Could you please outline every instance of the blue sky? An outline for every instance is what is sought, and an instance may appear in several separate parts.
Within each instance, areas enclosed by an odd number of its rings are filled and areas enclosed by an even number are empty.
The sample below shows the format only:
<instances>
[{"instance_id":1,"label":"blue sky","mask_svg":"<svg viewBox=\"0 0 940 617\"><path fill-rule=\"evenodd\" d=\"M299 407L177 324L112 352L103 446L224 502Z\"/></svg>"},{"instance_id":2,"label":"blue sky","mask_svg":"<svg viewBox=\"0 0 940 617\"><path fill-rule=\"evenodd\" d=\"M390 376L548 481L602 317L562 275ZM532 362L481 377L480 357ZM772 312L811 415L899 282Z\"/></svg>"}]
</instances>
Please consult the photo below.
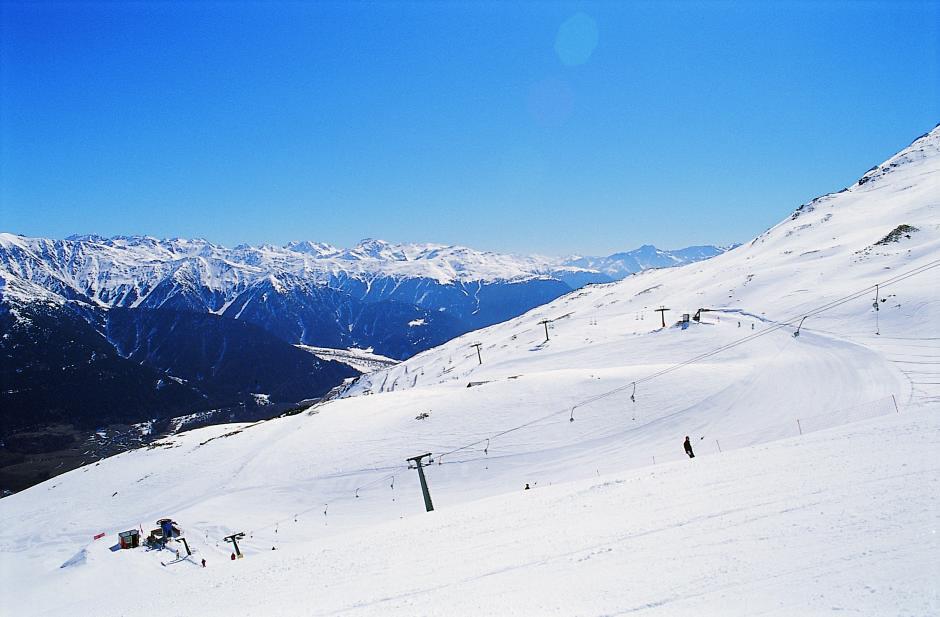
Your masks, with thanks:
<instances>
[{"instance_id":1,"label":"blue sky","mask_svg":"<svg viewBox=\"0 0 940 617\"><path fill-rule=\"evenodd\" d=\"M58 238L75 233L199 236L227 245L308 239L348 246L363 238L454 243L501 251L600 254L651 243L665 248L747 240L818 194L842 188L940 121L940 4L917 2L677 3L143 3L2 3L0 15L0 230Z\"/></svg>"}]
</instances>

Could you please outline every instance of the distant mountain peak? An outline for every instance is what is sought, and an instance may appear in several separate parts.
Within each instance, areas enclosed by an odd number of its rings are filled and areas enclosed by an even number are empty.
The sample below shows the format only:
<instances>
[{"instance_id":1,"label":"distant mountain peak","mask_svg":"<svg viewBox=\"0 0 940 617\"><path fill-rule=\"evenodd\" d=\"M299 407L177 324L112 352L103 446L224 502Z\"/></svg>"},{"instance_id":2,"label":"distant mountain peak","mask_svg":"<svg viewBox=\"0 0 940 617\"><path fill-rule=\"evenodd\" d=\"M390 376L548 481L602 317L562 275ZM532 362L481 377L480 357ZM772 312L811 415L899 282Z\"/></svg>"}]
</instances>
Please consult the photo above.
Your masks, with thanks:
<instances>
[{"instance_id":1,"label":"distant mountain peak","mask_svg":"<svg viewBox=\"0 0 940 617\"><path fill-rule=\"evenodd\" d=\"M79 242L97 242L99 243L104 242L108 239L106 237L96 234L72 234L65 238L66 241Z\"/></svg>"}]
</instances>

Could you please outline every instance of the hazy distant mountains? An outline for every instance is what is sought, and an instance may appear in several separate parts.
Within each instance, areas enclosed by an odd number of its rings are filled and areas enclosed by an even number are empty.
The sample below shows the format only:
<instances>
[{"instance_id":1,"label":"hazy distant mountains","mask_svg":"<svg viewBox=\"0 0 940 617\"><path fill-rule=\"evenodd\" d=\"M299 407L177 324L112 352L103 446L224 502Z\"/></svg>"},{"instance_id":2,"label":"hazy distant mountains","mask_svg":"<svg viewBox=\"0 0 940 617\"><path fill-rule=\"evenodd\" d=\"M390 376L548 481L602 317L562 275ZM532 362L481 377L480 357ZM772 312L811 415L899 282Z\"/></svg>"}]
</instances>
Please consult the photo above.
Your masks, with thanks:
<instances>
[{"instance_id":1,"label":"hazy distant mountains","mask_svg":"<svg viewBox=\"0 0 940 617\"><path fill-rule=\"evenodd\" d=\"M583 268L609 276L616 281L634 273L649 269L676 266L711 258L733 247L694 246L676 250L662 250L650 245L644 245L635 250L618 253L605 257L571 257L564 260L564 266Z\"/></svg>"}]
</instances>

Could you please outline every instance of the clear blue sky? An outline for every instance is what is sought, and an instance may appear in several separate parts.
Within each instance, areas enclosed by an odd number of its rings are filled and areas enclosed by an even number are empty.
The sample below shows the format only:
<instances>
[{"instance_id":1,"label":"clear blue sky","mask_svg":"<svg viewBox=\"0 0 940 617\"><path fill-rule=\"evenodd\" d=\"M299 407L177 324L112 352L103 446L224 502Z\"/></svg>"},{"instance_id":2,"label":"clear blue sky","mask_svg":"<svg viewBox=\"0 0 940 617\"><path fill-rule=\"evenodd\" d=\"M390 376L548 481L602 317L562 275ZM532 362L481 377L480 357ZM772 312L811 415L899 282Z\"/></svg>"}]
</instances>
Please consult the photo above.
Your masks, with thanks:
<instances>
[{"instance_id":1,"label":"clear blue sky","mask_svg":"<svg viewBox=\"0 0 940 617\"><path fill-rule=\"evenodd\" d=\"M815 195L839 189L940 121L940 4L895 2L706 3L244 3L2 3L0 42L0 230L58 238L74 233L200 236L227 245L309 239L349 246L362 237L466 244L478 248L521 252L601 254L651 243L667 248L748 240Z\"/></svg>"}]
</instances>

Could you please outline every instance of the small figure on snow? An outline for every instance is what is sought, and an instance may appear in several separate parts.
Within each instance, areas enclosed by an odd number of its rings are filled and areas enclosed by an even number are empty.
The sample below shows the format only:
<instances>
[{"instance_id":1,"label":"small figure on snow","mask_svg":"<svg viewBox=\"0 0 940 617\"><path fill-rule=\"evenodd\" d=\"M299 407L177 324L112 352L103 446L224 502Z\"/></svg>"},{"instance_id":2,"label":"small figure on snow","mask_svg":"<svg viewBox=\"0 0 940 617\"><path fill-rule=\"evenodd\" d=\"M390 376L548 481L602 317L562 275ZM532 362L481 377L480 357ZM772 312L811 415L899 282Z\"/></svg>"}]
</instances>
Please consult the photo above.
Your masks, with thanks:
<instances>
[{"instance_id":1,"label":"small figure on snow","mask_svg":"<svg viewBox=\"0 0 940 617\"><path fill-rule=\"evenodd\" d=\"M690 440L690 436L686 436L683 446L685 451L690 459L695 457Z\"/></svg>"},{"instance_id":2,"label":"small figure on snow","mask_svg":"<svg viewBox=\"0 0 940 617\"><path fill-rule=\"evenodd\" d=\"M236 556L234 552L232 553L231 554L230 559L234 561L235 559L236 561Z\"/></svg>"},{"instance_id":3,"label":"small figure on snow","mask_svg":"<svg viewBox=\"0 0 940 617\"><path fill-rule=\"evenodd\" d=\"M202 567L205 568L206 566L206 560L204 557L201 561Z\"/></svg>"},{"instance_id":4,"label":"small figure on snow","mask_svg":"<svg viewBox=\"0 0 940 617\"><path fill-rule=\"evenodd\" d=\"M530 486L529 483L526 483L524 490L530 490Z\"/></svg>"}]
</instances>

